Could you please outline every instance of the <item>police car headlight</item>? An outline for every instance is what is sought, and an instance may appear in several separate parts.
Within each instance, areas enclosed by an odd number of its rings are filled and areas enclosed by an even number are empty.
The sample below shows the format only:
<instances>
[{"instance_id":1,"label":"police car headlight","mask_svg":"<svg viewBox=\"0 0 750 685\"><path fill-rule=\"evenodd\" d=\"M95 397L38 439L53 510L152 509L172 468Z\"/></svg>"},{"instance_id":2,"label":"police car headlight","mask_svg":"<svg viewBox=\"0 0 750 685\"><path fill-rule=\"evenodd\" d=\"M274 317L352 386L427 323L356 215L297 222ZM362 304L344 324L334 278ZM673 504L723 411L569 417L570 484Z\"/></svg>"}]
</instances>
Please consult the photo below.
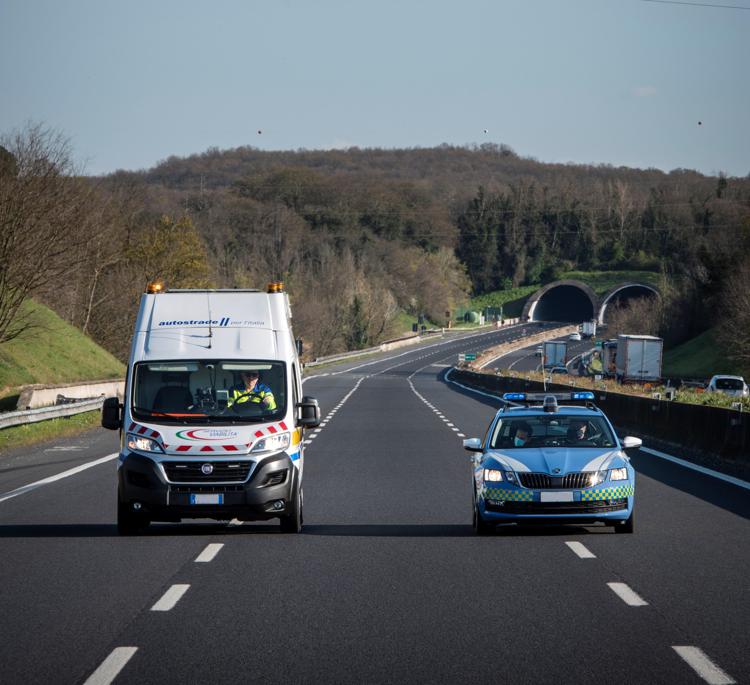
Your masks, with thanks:
<instances>
[{"instance_id":1,"label":"police car headlight","mask_svg":"<svg viewBox=\"0 0 750 685\"><path fill-rule=\"evenodd\" d=\"M501 470L489 469L484 469L484 480L492 482L503 481L503 476Z\"/></svg>"},{"instance_id":2,"label":"police car headlight","mask_svg":"<svg viewBox=\"0 0 750 685\"><path fill-rule=\"evenodd\" d=\"M164 452L158 442L150 438L134 434L127 434L127 445L128 449L133 451L158 452Z\"/></svg>"},{"instance_id":3,"label":"police car headlight","mask_svg":"<svg viewBox=\"0 0 750 685\"><path fill-rule=\"evenodd\" d=\"M623 480L627 480L628 476L627 469L623 467L623 468L612 469L610 472L610 478L612 481Z\"/></svg>"},{"instance_id":4,"label":"police car headlight","mask_svg":"<svg viewBox=\"0 0 750 685\"><path fill-rule=\"evenodd\" d=\"M589 479L589 487L597 485L601 483L605 480L607 475L607 470L603 471L598 471L592 473Z\"/></svg>"},{"instance_id":5,"label":"police car headlight","mask_svg":"<svg viewBox=\"0 0 750 685\"><path fill-rule=\"evenodd\" d=\"M290 441L290 434L286 432L267 436L258 441L251 449L251 453L277 451L283 450L289 447Z\"/></svg>"}]
</instances>

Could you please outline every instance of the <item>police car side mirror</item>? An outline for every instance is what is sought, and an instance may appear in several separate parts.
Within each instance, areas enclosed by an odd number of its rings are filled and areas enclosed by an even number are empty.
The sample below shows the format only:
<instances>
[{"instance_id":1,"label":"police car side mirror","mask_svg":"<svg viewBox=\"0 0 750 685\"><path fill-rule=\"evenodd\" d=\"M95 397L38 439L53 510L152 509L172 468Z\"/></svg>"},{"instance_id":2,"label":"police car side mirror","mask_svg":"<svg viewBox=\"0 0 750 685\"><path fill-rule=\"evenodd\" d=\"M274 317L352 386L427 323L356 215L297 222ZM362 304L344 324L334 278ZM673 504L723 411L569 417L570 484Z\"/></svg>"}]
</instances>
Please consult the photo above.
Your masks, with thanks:
<instances>
[{"instance_id":1,"label":"police car side mirror","mask_svg":"<svg viewBox=\"0 0 750 685\"><path fill-rule=\"evenodd\" d=\"M121 410L123 406L117 397L111 397L104 400L101 413L101 424L103 428L114 430L119 430L122 424L121 415Z\"/></svg>"},{"instance_id":2,"label":"police car side mirror","mask_svg":"<svg viewBox=\"0 0 750 685\"><path fill-rule=\"evenodd\" d=\"M483 452L480 438L476 438L463 439L463 446L465 450L473 452Z\"/></svg>"},{"instance_id":3,"label":"police car side mirror","mask_svg":"<svg viewBox=\"0 0 750 685\"><path fill-rule=\"evenodd\" d=\"M621 439L621 446L624 451L628 451L635 450L639 449L642 445L642 440L639 438L628 436Z\"/></svg>"},{"instance_id":4,"label":"police car side mirror","mask_svg":"<svg viewBox=\"0 0 750 685\"><path fill-rule=\"evenodd\" d=\"M297 338L295 342L298 356L302 356L304 350L304 346L303 341L301 338Z\"/></svg>"},{"instance_id":5,"label":"police car side mirror","mask_svg":"<svg viewBox=\"0 0 750 685\"><path fill-rule=\"evenodd\" d=\"M295 405L298 412L297 424L304 427L315 427L319 425L321 420L321 414L319 405L317 399L309 396L304 396L300 402Z\"/></svg>"}]
</instances>

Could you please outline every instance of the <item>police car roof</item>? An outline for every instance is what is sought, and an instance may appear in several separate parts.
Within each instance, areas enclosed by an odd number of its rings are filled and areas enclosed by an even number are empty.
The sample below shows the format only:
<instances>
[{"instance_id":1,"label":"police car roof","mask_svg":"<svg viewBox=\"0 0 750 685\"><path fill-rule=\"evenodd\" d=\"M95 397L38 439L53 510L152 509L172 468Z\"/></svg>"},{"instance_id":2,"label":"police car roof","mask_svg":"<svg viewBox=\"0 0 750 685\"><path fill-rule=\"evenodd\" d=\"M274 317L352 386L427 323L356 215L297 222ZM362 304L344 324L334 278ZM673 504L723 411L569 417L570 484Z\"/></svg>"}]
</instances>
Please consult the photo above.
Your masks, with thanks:
<instances>
[{"instance_id":1,"label":"police car roof","mask_svg":"<svg viewBox=\"0 0 750 685\"><path fill-rule=\"evenodd\" d=\"M601 415L602 411L598 407L592 406L588 407L584 406L559 404L556 412L546 412L543 407L540 403L539 405L502 407L497 414L506 414L511 412L516 416L531 416L544 415L549 416L572 415L588 416L593 415Z\"/></svg>"}]
</instances>

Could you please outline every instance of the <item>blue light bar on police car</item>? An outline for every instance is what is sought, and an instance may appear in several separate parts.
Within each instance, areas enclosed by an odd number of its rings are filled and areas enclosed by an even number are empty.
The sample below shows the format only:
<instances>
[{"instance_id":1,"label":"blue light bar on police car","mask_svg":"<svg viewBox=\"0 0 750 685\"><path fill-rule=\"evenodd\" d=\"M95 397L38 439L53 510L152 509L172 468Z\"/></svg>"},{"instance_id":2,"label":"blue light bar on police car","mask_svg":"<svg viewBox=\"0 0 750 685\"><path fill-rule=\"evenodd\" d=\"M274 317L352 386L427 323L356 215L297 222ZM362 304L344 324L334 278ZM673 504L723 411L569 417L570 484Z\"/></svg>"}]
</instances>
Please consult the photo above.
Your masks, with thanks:
<instances>
[{"instance_id":1,"label":"blue light bar on police car","mask_svg":"<svg viewBox=\"0 0 750 685\"><path fill-rule=\"evenodd\" d=\"M516 393L511 392L511 393L503 393L503 399L507 401L524 401L526 398L526 393Z\"/></svg>"},{"instance_id":2,"label":"blue light bar on police car","mask_svg":"<svg viewBox=\"0 0 750 685\"><path fill-rule=\"evenodd\" d=\"M589 391L580 391L578 392L573 392L570 394L571 400L595 400L594 393Z\"/></svg>"}]
</instances>

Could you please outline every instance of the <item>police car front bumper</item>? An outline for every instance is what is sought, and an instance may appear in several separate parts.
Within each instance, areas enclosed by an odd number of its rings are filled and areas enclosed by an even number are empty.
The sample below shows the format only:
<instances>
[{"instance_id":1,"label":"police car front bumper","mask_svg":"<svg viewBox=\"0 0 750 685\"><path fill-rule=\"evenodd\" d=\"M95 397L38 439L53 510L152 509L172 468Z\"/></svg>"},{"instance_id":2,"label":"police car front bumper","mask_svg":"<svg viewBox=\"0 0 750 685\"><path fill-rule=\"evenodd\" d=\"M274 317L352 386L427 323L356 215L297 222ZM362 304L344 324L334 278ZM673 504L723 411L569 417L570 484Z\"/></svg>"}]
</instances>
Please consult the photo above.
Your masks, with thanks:
<instances>
[{"instance_id":1,"label":"police car front bumper","mask_svg":"<svg viewBox=\"0 0 750 685\"><path fill-rule=\"evenodd\" d=\"M184 518L210 518L222 520L236 518L242 520L265 520L284 515L293 499L298 479L297 469L287 452L281 452L258 459L241 459L219 458L200 460L154 458L145 454L132 452L120 455L118 474L118 494L120 503L136 508L151 520L178 521ZM211 464L215 471L205 475L200 468L205 464ZM229 468L236 469L236 476Z\"/></svg>"},{"instance_id":2,"label":"police car front bumper","mask_svg":"<svg viewBox=\"0 0 750 685\"><path fill-rule=\"evenodd\" d=\"M613 523L627 520L632 513L634 502L634 487L631 482L620 485L565 492L537 490L513 487L501 488L485 487L478 503L481 514L486 521L500 523L520 522L539 523L594 523L598 522Z\"/></svg>"}]
</instances>

